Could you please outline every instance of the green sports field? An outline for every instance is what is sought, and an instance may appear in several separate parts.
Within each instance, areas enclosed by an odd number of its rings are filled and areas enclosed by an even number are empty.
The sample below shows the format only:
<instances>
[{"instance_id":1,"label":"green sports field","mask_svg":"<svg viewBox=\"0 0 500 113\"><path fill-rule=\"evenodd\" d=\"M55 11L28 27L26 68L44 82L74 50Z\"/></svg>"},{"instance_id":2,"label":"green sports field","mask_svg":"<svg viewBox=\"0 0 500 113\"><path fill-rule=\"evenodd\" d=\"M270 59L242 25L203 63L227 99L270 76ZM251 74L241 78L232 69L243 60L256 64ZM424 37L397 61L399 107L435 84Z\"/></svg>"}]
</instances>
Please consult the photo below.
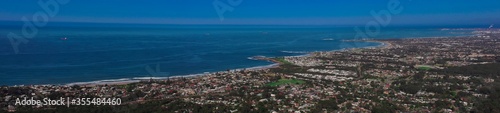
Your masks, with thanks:
<instances>
[{"instance_id":1,"label":"green sports field","mask_svg":"<svg viewBox=\"0 0 500 113\"><path fill-rule=\"evenodd\" d=\"M275 87L277 86L287 84L304 84L305 82L305 81L294 79L281 79L275 82L272 82L265 85Z\"/></svg>"}]
</instances>

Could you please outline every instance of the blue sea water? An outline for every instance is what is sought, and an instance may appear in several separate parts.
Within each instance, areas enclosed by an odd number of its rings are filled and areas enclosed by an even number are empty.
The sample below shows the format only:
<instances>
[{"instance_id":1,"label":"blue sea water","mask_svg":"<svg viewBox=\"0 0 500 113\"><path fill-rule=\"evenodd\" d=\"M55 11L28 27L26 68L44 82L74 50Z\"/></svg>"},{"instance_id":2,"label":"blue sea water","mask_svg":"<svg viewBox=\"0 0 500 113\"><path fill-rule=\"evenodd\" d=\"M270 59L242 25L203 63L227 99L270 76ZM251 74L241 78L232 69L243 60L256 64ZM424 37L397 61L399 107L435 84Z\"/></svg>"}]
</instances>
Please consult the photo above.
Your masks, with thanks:
<instances>
[{"instance_id":1,"label":"blue sea water","mask_svg":"<svg viewBox=\"0 0 500 113\"><path fill-rule=\"evenodd\" d=\"M323 26L245 26L229 25L225 26L203 25L104 25L100 24L92 25L62 25L47 26L38 28L38 33L26 43L18 45L19 53L15 54L11 44L7 37L10 32L21 35L21 26L13 26L5 25L0 27L0 85L62 84L103 80L140 77L163 77L221 71L232 69L237 69L268 65L273 63L248 59L250 57L259 55L272 57L301 55L305 52L320 51L326 51L358 47L376 46L380 43L364 42L345 42L341 40L352 40L356 34L353 27ZM471 35L471 30L443 30L439 28L421 27L396 27L392 28L383 28L378 36L370 37L375 39L388 38L434 37Z\"/></svg>"}]
</instances>

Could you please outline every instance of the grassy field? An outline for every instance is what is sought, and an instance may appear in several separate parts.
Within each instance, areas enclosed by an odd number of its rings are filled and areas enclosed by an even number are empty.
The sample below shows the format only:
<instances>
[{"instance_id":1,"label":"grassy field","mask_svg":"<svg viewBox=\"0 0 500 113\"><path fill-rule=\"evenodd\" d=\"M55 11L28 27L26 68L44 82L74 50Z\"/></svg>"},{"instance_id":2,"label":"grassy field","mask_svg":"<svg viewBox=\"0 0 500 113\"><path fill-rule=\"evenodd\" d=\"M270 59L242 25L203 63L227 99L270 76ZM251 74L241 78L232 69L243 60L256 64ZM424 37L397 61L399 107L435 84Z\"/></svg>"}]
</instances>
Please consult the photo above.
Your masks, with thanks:
<instances>
[{"instance_id":1,"label":"grassy field","mask_svg":"<svg viewBox=\"0 0 500 113\"><path fill-rule=\"evenodd\" d=\"M431 67L427 66L420 66L416 68L420 70L426 70L424 71L432 69Z\"/></svg>"},{"instance_id":2,"label":"grassy field","mask_svg":"<svg viewBox=\"0 0 500 113\"><path fill-rule=\"evenodd\" d=\"M282 57L280 58L274 58L275 60L281 62L283 64L289 65L293 65L293 64L287 61L283 58Z\"/></svg>"},{"instance_id":3,"label":"grassy field","mask_svg":"<svg viewBox=\"0 0 500 113\"><path fill-rule=\"evenodd\" d=\"M305 81L294 79L282 79L278 80L278 81L266 84L268 86L276 87L277 86L287 84L304 84L305 82Z\"/></svg>"}]
</instances>

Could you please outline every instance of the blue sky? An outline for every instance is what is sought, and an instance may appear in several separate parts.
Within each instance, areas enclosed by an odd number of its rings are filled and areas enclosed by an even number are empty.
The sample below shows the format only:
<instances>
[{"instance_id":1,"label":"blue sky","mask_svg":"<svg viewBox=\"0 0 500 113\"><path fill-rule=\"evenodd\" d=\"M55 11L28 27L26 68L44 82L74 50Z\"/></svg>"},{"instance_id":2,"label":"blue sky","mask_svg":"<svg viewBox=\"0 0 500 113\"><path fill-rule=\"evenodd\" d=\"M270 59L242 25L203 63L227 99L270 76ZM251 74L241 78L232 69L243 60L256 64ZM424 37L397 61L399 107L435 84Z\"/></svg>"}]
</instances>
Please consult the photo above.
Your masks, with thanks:
<instances>
[{"instance_id":1,"label":"blue sky","mask_svg":"<svg viewBox=\"0 0 500 113\"><path fill-rule=\"evenodd\" d=\"M236 6L231 6L234 10L223 13L224 20L221 21L213 5L214 0L148 0L144 1L132 0L70 0L69 4L61 5L59 11L54 18L50 18L49 22L86 22L109 23L137 23L160 24L287 24L310 25L343 25L364 24L375 19L370 13L370 11L378 11L387 9L388 0L276 0L242 0L243 2ZM500 0L483 0L479 1L463 0L399 0L404 9L400 14L392 15L391 25L421 25L425 24L434 25L457 25L500 24ZM41 7L37 4L38 0L2 0L0 7L0 20L15 21L20 21L22 16L31 17L36 11L43 11ZM227 4L227 0L218 0Z\"/></svg>"}]
</instances>

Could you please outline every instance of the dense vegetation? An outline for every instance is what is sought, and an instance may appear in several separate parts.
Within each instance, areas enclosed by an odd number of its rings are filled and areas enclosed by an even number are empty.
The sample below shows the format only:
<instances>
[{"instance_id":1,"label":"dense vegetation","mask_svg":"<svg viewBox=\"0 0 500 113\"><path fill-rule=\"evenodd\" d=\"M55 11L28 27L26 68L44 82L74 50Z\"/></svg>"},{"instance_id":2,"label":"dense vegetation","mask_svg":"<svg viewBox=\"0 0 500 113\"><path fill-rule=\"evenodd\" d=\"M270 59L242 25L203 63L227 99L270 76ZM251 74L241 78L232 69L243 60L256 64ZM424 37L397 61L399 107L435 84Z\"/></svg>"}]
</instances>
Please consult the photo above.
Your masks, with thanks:
<instances>
[{"instance_id":1,"label":"dense vegetation","mask_svg":"<svg viewBox=\"0 0 500 113\"><path fill-rule=\"evenodd\" d=\"M500 63L493 63L489 64L483 64L466 66L458 67L452 67L442 70L433 70L441 74L451 75L454 74L458 74L474 76L487 77L492 77L496 78L499 74L500 76Z\"/></svg>"},{"instance_id":2,"label":"dense vegetation","mask_svg":"<svg viewBox=\"0 0 500 113\"><path fill-rule=\"evenodd\" d=\"M485 99L478 98L475 103L475 107L473 111L481 113L499 113L500 111L500 83L499 79L500 73L500 63L493 63L491 64L486 64L474 65L458 67L453 67L438 71L436 70L439 73L447 75L453 75L460 74L470 76L481 77L485 77L495 79L495 82L489 83L485 83L481 81L474 81L480 83L484 85L480 89L476 89L478 93L490 95Z\"/></svg>"}]
</instances>

